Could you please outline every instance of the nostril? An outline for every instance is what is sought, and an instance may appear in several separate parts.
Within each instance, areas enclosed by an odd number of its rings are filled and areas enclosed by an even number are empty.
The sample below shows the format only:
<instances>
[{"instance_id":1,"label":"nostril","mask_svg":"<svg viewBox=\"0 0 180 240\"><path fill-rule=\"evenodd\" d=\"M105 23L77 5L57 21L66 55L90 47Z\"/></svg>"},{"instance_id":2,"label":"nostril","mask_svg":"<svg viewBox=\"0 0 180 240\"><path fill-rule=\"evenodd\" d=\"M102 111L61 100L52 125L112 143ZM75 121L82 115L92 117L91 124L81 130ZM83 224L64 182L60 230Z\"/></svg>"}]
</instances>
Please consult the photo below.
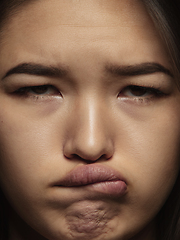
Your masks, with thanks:
<instances>
[{"instance_id":1,"label":"nostril","mask_svg":"<svg viewBox=\"0 0 180 240\"><path fill-rule=\"evenodd\" d=\"M63 152L64 156L68 159L87 162L104 161L109 159L113 156L114 152L114 142L110 134L106 134L108 133L103 129L101 131L95 132L96 128L93 135L92 132L85 131L83 132L81 128L77 133L77 131L73 134L68 136L68 137L65 141L63 147Z\"/></svg>"},{"instance_id":2,"label":"nostril","mask_svg":"<svg viewBox=\"0 0 180 240\"><path fill-rule=\"evenodd\" d=\"M110 156L110 157L105 154L104 154L99 157L98 158L94 156L93 158L93 156L89 157L84 157L84 158L80 156L77 154L72 154L68 156L64 156L68 159L71 159L79 161L82 161L87 163L98 162L105 160L109 160L112 156Z\"/></svg>"}]
</instances>

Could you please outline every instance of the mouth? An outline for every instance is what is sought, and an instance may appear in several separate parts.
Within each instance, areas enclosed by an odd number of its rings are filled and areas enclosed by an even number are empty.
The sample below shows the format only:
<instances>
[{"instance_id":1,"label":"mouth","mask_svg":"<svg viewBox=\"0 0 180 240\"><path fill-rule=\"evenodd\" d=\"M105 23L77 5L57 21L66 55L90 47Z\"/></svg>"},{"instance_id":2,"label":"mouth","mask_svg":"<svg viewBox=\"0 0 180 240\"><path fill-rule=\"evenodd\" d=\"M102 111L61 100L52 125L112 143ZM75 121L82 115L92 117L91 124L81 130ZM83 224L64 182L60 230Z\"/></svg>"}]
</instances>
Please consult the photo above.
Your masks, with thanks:
<instances>
[{"instance_id":1,"label":"mouth","mask_svg":"<svg viewBox=\"0 0 180 240\"><path fill-rule=\"evenodd\" d=\"M63 179L54 184L56 186L70 188L78 188L76 187L86 188L91 191L93 191L114 196L122 196L126 193L127 189L127 185L126 181L119 172L109 167L99 164L91 164L87 165L84 165L78 166L67 174Z\"/></svg>"}]
</instances>

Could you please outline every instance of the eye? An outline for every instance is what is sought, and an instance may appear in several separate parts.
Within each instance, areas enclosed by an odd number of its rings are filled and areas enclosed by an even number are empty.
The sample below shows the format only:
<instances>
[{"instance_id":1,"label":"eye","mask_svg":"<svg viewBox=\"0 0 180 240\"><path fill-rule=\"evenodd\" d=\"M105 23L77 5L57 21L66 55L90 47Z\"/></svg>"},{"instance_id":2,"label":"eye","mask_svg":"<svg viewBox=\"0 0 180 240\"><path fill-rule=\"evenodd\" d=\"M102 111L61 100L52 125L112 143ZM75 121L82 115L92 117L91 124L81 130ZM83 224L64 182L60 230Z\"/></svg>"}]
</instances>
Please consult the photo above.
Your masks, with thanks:
<instances>
[{"instance_id":1,"label":"eye","mask_svg":"<svg viewBox=\"0 0 180 240\"><path fill-rule=\"evenodd\" d=\"M15 93L16 94L27 97L34 96L47 96L60 95L62 96L58 89L55 87L51 85L40 85L38 86L24 87L17 90Z\"/></svg>"},{"instance_id":2,"label":"eye","mask_svg":"<svg viewBox=\"0 0 180 240\"><path fill-rule=\"evenodd\" d=\"M163 95L163 92L162 92L158 89L150 87L145 87L133 85L131 85L129 86L124 88L118 95L118 97L124 97L141 98L146 98L155 97L159 97Z\"/></svg>"}]
</instances>

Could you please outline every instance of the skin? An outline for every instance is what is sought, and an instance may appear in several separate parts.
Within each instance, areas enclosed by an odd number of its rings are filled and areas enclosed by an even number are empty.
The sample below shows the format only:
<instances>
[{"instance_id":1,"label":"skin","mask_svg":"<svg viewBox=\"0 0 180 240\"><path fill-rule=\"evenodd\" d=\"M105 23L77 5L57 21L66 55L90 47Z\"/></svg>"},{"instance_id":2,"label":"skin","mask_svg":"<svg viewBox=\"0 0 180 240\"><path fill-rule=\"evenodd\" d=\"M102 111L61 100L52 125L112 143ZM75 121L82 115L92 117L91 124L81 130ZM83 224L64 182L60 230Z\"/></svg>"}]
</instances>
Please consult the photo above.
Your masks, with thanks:
<instances>
[{"instance_id":1,"label":"skin","mask_svg":"<svg viewBox=\"0 0 180 240\"><path fill-rule=\"evenodd\" d=\"M62 240L125 240L129 239L138 240L155 240L156 216L167 198L176 180L179 170L180 116L180 95L176 87L173 77L162 72L131 76L122 76L108 71L106 67L119 66L127 66L150 62L154 62L162 65L171 71L172 66L166 49L145 8L140 1L132 0L85 0L68 1L64 0L54 0L50 1L37 1L23 8L9 20L3 30L2 41L0 48L0 103L0 134L0 184L12 208L10 212L11 220L11 229L10 240L37 239ZM110 167L119 171L127 181L127 192L123 197L115 198L100 195L83 187L76 189L51 186L53 183L61 179L78 166L87 164L98 164ZM27 62L64 69L62 76L41 76L18 73L4 77L10 69L22 63ZM158 94L148 90L144 93L131 90L130 85L158 88L164 94ZM38 86L41 85L53 85L40 94L29 88L21 94L17 90L23 87Z\"/></svg>"}]
</instances>

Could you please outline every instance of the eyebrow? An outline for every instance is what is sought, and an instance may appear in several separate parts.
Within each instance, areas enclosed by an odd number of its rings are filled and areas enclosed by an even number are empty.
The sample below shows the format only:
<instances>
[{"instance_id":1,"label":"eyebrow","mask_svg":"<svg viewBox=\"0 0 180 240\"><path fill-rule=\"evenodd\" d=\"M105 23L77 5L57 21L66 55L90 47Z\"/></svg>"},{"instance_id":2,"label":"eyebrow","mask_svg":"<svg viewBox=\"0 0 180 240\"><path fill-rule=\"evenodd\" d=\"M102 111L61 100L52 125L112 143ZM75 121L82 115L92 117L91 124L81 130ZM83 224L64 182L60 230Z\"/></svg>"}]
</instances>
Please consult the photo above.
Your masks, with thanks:
<instances>
[{"instance_id":1,"label":"eyebrow","mask_svg":"<svg viewBox=\"0 0 180 240\"><path fill-rule=\"evenodd\" d=\"M125 66L113 65L108 65L105 67L105 71L113 75L118 76L134 76L151 74L160 72L168 75L172 77L174 77L170 70L158 63L149 62L145 63ZM23 63L14 67L8 71L2 79L2 80L11 75L16 74L24 74L40 76L55 77L59 78L65 76L69 73L68 72L67 68L61 67L47 66L39 64L31 63Z\"/></svg>"},{"instance_id":2,"label":"eyebrow","mask_svg":"<svg viewBox=\"0 0 180 240\"><path fill-rule=\"evenodd\" d=\"M125 66L111 65L107 65L105 69L106 71L107 72L113 75L118 76L134 76L151 74L156 73L160 73L158 72L164 73L172 77L174 77L172 73L169 69L158 63L151 62L147 62L147 63L138 64Z\"/></svg>"},{"instance_id":3,"label":"eyebrow","mask_svg":"<svg viewBox=\"0 0 180 240\"><path fill-rule=\"evenodd\" d=\"M14 67L8 71L2 79L3 79L11 75L16 74L24 74L40 76L55 77L62 77L66 75L67 75L68 70L63 67L46 66L44 65L32 63L23 63Z\"/></svg>"}]
</instances>

